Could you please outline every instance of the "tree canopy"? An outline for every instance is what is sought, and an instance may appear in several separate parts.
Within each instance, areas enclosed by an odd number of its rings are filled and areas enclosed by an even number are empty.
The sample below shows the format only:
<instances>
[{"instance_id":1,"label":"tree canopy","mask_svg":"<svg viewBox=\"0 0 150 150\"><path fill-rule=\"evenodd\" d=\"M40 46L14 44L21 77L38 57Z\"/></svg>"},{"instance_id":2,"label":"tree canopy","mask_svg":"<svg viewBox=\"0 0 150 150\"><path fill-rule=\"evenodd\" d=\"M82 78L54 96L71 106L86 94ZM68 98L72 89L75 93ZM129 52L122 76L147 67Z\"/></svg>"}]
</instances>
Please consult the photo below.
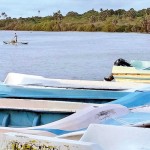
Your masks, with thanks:
<instances>
[{"instance_id":1,"label":"tree canopy","mask_svg":"<svg viewBox=\"0 0 150 150\"><path fill-rule=\"evenodd\" d=\"M145 32L149 33L150 31L150 8L139 10L137 11L132 8L128 10L120 9L116 10L110 9L103 10L105 9L100 8L98 12L93 9L88 11L82 14L72 11L68 12L66 15L62 15L61 11L54 12L53 15L43 17L37 16L25 18L20 17L19 19L9 17L5 12L1 12L0 19L0 30L17 30L38 31L90 31L94 32L94 31L115 32ZM40 10L38 10L38 14L40 14Z\"/></svg>"}]
</instances>

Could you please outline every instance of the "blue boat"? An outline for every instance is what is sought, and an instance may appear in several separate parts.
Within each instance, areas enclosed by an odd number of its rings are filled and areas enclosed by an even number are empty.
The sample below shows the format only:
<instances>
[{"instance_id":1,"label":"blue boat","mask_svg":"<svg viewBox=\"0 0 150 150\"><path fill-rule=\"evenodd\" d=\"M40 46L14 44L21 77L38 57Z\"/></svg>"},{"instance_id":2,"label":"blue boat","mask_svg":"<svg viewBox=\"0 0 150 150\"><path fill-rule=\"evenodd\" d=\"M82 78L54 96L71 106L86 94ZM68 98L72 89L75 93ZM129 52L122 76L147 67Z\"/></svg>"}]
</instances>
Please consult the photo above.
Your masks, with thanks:
<instances>
[{"instance_id":1,"label":"blue boat","mask_svg":"<svg viewBox=\"0 0 150 150\"><path fill-rule=\"evenodd\" d=\"M126 107L116 104L104 104L97 106L96 106L89 104L76 104L72 103L63 105L66 106L62 108L63 102L55 104L58 108L48 110L48 106L45 110L42 111L43 107L39 108L39 105L35 104L35 109L36 110L32 109L34 102L29 101L31 100L27 100L27 105L24 109L18 107L17 109L15 108L16 104L11 108L7 108L7 109L3 107L4 111L2 111L2 107L1 106L0 113L0 120L2 124L0 129L3 129L9 131L21 132L33 134L40 134L40 135L44 133L50 135L52 134L56 136L56 135L60 135L66 133L68 133L85 129L92 123L97 123L102 122L113 117L118 117L124 115L128 113L128 109ZM18 101L14 100L13 103L17 102L19 107L19 99ZM71 105L72 109L68 109L69 105ZM23 106L25 106L25 104L24 104L26 100L24 100L23 101ZM28 104L31 107L27 109ZM6 101L11 103L11 99L10 101ZM50 104L46 103L48 105L52 104L50 102ZM66 108L66 110L62 109ZM37 103L39 103L38 100Z\"/></svg>"},{"instance_id":2,"label":"blue boat","mask_svg":"<svg viewBox=\"0 0 150 150\"><path fill-rule=\"evenodd\" d=\"M71 102L51 101L40 100L36 100L18 99L10 99L2 98L4 99L0 99L0 126L5 127L21 127L19 128L25 127L29 127L38 126L54 122L58 120L62 119L71 115L79 110L95 105L91 104L79 103Z\"/></svg>"},{"instance_id":3,"label":"blue boat","mask_svg":"<svg viewBox=\"0 0 150 150\"><path fill-rule=\"evenodd\" d=\"M9 85L2 83L0 85L0 97L3 98L27 98L46 99L51 99L67 101L85 102L90 103L102 103L116 99L120 98L129 94L132 91L124 90L103 90L85 89L81 89L63 88L48 87L40 86L29 86Z\"/></svg>"}]
</instances>

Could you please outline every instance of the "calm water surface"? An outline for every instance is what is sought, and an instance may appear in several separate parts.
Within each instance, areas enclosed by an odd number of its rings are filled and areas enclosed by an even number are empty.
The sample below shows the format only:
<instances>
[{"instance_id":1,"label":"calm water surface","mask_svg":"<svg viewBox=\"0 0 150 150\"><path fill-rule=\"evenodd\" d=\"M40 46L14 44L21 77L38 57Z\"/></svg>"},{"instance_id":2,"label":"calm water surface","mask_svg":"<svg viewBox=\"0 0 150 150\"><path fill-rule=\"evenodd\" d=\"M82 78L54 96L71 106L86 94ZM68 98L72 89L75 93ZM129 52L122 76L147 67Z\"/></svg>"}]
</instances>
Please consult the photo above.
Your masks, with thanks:
<instances>
[{"instance_id":1,"label":"calm water surface","mask_svg":"<svg viewBox=\"0 0 150 150\"><path fill-rule=\"evenodd\" d=\"M0 80L4 80L5 76L10 72L14 72L30 74L39 75L52 78L77 79L98 80L103 80L103 77L108 75L111 71L112 65L115 60L119 58L123 58L129 61L133 59L146 60L150 60L150 34L128 33L118 33L88 32L27 32L17 31L18 41L30 42L28 45L7 45L3 44L3 41L7 41L12 39L14 35L15 31L0 31L0 53L1 57L0 66Z\"/></svg>"}]
</instances>

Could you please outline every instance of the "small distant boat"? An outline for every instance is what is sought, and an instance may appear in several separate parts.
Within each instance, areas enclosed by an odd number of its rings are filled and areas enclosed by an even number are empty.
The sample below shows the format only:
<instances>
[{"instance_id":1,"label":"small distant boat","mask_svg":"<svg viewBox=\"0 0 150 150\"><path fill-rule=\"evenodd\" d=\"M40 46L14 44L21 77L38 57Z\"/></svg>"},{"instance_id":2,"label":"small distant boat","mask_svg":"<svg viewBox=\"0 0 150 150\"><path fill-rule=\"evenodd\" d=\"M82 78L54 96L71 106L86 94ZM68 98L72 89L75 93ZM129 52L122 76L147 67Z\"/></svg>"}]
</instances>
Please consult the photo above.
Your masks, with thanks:
<instances>
[{"instance_id":1,"label":"small distant boat","mask_svg":"<svg viewBox=\"0 0 150 150\"><path fill-rule=\"evenodd\" d=\"M112 74L115 80L115 81L124 82L135 82L146 83L150 83L150 61L143 61L137 60L133 60L130 62L131 66L118 66L114 65L112 69Z\"/></svg>"},{"instance_id":2,"label":"small distant boat","mask_svg":"<svg viewBox=\"0 0 150 150\"><path fill-rule=\"evenodd\" d=\"M10 44L14 45L21 44L25 44L25 45L29 43L27 42L15 42L7 41L3 41L4 44Z\"/></svg>"}]
</instances>

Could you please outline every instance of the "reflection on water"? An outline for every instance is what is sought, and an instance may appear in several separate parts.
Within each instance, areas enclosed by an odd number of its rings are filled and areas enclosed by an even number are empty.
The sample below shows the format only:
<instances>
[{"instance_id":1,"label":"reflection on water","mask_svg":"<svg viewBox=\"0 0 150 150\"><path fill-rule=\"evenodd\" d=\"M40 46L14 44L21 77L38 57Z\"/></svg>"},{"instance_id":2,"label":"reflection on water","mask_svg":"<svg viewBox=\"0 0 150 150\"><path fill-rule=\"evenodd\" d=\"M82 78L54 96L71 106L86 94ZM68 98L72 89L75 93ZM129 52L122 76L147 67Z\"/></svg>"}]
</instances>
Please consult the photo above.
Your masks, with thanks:
<instances>
[{"instance_id":1,"label":"reflection on water","mask_svg":"<svg viewBox=\"0 0 150 150\"><path fill-rule=\"evenodd\" d=\"M123 58L129 61L133 59L146 60L150 60L150 34L128 33L113 33L91 32L27 32L17 31L18 41L23 42L29 42L28 45L7 45L2 42L7 41L12 39L16 31L0 31L0 53L1 57L0 70L0 80L4 79L8 72L14 72L31 74L40 75L47 77L54 78L78 79L99 80L103 80L103 77L108 75L111 71L111 68L114 61L119 58Z\"/></svg>"}]
</instances>

